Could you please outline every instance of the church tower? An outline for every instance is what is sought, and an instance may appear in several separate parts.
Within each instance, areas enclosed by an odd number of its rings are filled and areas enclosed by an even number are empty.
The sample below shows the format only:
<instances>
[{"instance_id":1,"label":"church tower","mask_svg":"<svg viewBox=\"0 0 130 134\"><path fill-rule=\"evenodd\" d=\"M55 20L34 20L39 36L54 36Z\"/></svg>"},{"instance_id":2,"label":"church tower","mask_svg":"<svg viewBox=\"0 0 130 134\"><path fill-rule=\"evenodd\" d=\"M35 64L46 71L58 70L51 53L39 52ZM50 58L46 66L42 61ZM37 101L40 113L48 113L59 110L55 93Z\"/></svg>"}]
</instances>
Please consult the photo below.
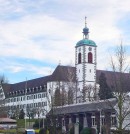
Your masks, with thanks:
<instances>
[{"instance_id":1,"label":"church tower","mask_svg":"<svg viewBox=\"0 0 130 134\"><path fill-rule=\"evenodd\" d=\"M96 47L97 47L95 42L89 39L89 29L87 28L86 17L85 18L85 28L83 28L83 39L77 42L76 46L75 47L75 63L76 69L77 85L77 102L82 102L83 100L83 89L85 89L87 90L87 86L95 87L96 83ZM86 101L91 99L88 99L87 97L88 93L92 96L93 92L94 91L89 92L91 91L86 92Z\"/></svg>"}]
</instances>

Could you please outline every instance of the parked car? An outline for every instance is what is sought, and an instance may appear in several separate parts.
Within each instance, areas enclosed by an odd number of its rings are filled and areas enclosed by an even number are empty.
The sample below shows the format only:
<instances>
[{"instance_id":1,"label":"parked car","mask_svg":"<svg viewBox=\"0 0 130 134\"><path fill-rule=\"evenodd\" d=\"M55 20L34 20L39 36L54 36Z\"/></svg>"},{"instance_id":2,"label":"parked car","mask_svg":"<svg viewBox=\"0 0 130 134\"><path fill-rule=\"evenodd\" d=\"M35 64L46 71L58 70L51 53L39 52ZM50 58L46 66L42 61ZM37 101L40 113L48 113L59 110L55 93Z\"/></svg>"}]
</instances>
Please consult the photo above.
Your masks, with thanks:
<instances>
[{"instance_id":1,"label":"parked car","mask_svg":"<svg viewBox=\"0 0 130 134\"><path fill-rule=\"evenodd\" d=\"M26 129L25 132L25 134L35 134L35 130L33 129Z\"/></svg>"}]
</instances>

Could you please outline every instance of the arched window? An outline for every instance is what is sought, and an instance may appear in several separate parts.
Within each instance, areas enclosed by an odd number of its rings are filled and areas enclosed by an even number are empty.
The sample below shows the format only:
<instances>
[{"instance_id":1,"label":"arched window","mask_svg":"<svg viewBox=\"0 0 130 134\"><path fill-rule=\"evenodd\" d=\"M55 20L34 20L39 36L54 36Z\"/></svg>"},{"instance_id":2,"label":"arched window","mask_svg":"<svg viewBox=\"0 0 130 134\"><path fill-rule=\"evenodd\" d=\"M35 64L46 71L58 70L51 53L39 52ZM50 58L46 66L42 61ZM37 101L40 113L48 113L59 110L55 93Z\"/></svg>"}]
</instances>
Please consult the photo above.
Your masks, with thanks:
<instances>
[{"instance_id":1,"label":"arched window","mask_svg":"<svg viewBox=\"0 0 130 134\"><path fill-rule=\"evenodd\" d=\"M79 53L78 56L78 64L81 64L81 53Z\"/></svg>"},{"instance_id":2,"label":"arched window","mask_svg":"<svg viewBox=\"0 0 130 134\"><path fill-rule=\"evenodd\" d=\"M93 57L91 52L89 52L88 55L88 63L92 63L93 62L92 59Z\"/></svg>"}]
</instances>

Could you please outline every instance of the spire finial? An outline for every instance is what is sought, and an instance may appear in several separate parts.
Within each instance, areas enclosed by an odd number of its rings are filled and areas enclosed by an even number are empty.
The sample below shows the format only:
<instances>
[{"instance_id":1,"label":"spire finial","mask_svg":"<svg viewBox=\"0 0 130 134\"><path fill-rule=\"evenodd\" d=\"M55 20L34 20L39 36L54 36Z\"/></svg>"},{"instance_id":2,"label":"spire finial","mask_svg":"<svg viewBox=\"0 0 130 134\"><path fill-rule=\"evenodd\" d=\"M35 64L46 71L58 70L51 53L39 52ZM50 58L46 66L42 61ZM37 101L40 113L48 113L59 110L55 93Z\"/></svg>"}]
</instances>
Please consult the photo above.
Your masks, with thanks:
<instances>
[{"instance_id":1,"label":"spire finial","mask_svg":"<svg viewBox=\"0 0 130 134\"><path fill-rule=\"evenodd\" d=\"M87 17L85 15L85 27L87 27Z\"/></svg>"},{"instance_id":2,"label":"spire finial","mask_svg":"<svg viewBox=\"0 0 130 134\"><path fill-rule=\"evenodd\" d=\"M83 38L88 39L89 28L88 30L87 25L87 17L85 15L85 28L83 28Z\"/></svg>"}]
</instances>

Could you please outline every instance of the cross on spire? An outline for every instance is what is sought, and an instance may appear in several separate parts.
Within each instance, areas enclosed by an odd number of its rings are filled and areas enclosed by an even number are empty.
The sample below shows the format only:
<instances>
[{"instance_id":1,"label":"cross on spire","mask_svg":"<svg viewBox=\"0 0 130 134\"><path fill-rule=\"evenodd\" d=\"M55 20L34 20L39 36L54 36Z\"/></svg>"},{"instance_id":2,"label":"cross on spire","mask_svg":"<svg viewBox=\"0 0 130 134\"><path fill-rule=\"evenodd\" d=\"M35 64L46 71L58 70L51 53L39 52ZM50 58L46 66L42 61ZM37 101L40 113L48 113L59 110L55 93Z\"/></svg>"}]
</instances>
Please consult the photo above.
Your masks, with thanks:
<instances>
[{"instance_id":1,"label":"cross on spire","mask_svg":"<svg viewBox=\"0 0 130 134\"><path fill-rule=\"evenodd\" d=\"M85 15L85 27L87 27L87 17Z\"/></svg>"},{"instance_id":2,"label":"cross on spire","mask_svg":"<svg viewBox=\"0 0 130 134\"><path fill-rule=\"evenodd\" d=\"M89 35L88 36L89 32L89 28L87 28L87 17L85 15L85 28L83 28L83 38L88 39Z\"/></svg>"}]
</instances>

